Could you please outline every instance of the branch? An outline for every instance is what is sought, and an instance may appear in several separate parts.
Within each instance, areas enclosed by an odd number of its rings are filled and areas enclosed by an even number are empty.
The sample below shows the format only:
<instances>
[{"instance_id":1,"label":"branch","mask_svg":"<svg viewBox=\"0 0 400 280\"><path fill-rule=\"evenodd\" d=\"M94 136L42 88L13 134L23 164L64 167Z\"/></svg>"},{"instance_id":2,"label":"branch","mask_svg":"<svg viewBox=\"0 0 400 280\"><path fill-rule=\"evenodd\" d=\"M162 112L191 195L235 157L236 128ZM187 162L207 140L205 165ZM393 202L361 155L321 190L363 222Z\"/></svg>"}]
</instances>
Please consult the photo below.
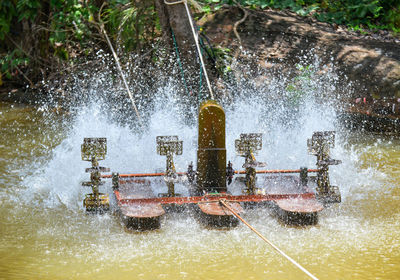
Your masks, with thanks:
<instances>
[{"instance_id":1,"label":"branch","mask_svg":"<svg viewBox=\"0 0 400 280\"><path fill-rule=\"evenodd\" d=\"M193 0L188 0L189 4L194 7L194 9L198 11L199 12L201 12L203 8L197 1Z\"/></svg>"},{"instance_id":2,"label":"branch","mask_svg":"<svg viewBox=\"0 0 400 280\"><path fill-rule=\"evenodd\" d=\"M243 18L236 22L235 22L233 31L239 42L240 46L242 46L242 42L240 36L237 31L237 27L247 19L248 13L243 7L240 3L235 0L231 0L244 12L244 14Z\"/></svg>"},{"instance_id":3,"label":"branch","mask_svg":"<svg viewBox=\"0 0 400 280\"><path fill-rule=\"evenodd\" d=\"M140 115L136 106L135 103L133 96L129 88L121 67L118 56L117 55L113 47L104 27L104 24L101 19L100 15L105 3L106 2L104 2L101 7L98 14L99 26L102 33L105 37L110 49L112 53L117 66L118 71L119 71L124 84L129 97L132 103L132 106L140 122L140 119L141 121Z\"/></svg>"},{"instance_id":4,"label":"branch","mask_svg":"<svg viewBox=\"0 0 400 280\"><path fill-rule=\"evenodd\" d=\"M21 73L24 78L29 82L31 88L35 87L34 86L34 85L30 79L26 76L20 68L16 65L17 66L13 66L20 72L18 73Z\"/></svg>"}]
</instances>

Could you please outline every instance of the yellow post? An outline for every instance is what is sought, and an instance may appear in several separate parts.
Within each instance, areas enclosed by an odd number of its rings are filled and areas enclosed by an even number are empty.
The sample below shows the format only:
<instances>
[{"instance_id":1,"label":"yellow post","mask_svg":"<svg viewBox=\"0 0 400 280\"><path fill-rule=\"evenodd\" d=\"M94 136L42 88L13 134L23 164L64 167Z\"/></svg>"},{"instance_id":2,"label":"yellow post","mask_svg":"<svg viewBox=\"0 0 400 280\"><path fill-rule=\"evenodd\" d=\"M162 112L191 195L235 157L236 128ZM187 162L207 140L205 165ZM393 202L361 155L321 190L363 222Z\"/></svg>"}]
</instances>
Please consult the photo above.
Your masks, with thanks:
<instances>
[{"instance_id":1,"label":"yellow post","mask_svg":"<svg viewBox=\"0 0 400 280\"><path fill-rule=\"evenodd\" d=\"M198 129L198 143L197 166L198 177L197 182L197 188L198 192L204 191L206 192L210 192L214 191L223 192L227 191L226 182L226 159L225 136L225 113L223 109L216 101L210 100L203 102L200 106L199 112Z\"/></svg>"}]
</instances>

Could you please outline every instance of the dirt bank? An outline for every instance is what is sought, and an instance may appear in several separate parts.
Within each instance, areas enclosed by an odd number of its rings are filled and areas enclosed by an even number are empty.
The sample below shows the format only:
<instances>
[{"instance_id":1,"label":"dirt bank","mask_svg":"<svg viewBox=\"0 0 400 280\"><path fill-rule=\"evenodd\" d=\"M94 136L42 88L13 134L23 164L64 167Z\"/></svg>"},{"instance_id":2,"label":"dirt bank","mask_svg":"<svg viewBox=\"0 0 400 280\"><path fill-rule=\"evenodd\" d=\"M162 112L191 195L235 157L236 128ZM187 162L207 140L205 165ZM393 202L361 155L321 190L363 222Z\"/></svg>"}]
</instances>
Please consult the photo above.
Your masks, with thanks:
<instances>
[{"instance_id":1,"label":"dirt bank","mask_svg":"<svg viewBox=\"0 0 400 280\"><path fill-rule=\"evenodd\" d=\"M318 22L311 18L298 16L292 12L270 10L266 11L249 11L246 20L238 26L237 30L242 40L242 47L248 54L238 56L245 60L251 60L264 69L274 69L280 71L288 71L303 59L303 54L312 53L319 57L322 67L334 67L346 84L352 83L354 90L352 94L356 97L360 96L387 97L400 97L400 40L384 32L365 34L349 31L343 27L331 24ZM214 45L225 47L236 50L239 46L238 41L233 31L235 23L243 17L243 12L237 8L225 8L208 17L204 24L204 29ZM249 57L248 53L256 55Z\"/></svg>"}]
</instances>

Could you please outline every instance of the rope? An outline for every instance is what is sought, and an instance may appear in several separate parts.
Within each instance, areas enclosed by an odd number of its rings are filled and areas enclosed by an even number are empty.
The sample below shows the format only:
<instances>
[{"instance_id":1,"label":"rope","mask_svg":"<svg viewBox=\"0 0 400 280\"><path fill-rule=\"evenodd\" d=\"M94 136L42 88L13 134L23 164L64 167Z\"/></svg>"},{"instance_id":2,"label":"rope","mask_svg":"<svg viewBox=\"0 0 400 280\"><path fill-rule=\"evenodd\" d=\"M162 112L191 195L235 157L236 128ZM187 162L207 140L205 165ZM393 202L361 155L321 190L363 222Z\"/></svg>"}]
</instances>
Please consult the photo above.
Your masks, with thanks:
<instances>
[{"instance_id":1,"label":"rope","mask_svg":"<svg viewBox=\"0 0 400 280\"><path fill-rule=\"evenodd\" d=\"M270 241L266 238L253 227L249 224L237 213L227 204L225 199L220 199L219 202L229 210L234 215L247 226L254 232L262 239L272 247L278 252L291 262L306 274L312 279L314 280L318 280L318 279L298 263L286 254Z\"/></svg>"},{"instance_id":2,"label":"rope","mask_svg":"<svg viewBox=\"0 0 400 280\"><path fill-rule=\"evenodd\" d=\"M179 51L176 40L173 30L171 29L172 36L176 54L177 55L178 63L180 69L183 82L187 93L190 94L190 92L187 85L185 78L183 69L182 64L180 58Z\"/></svg>"},{"instance_id":3,"label":"rope","mask_svg":"<svg viewBox=\"0 0 400 280\"><path fill-rule=\"evenodd\" d=\"M132 104L132 106L140 122L141 120L140 115L136 106L135 103L133 96L129 88L121 67L118 57L104 28L104 24L101 19L100 17L101 11L104 5L104 2L100 9L100 11L98 15L98 19L100 23L99 26L106 39L107 42L112 53L118 69L122 78L123 82L127 92Z\"/></svg>"},{"instance_id":4,"label":"rope","mask_svg":"<svg viewBox=\"0 0 400 280\"><path fill-rule=\"evenodd\" d=\"M201 94L202 86L202 75L203 77L202 67L200 67L199 80L199 85L198 100L199 104L202 99L202 92ZM202 53L201 54L202 56Z\"/></svg>"},{"instance_id":5,"label":"rope","mask_svg":"<svg viewBox=\"0 0 400 280\"><path fill-rule=\"evenodd\" d=\"M194 27L190 13L190 11L186 0L177 1L173 2L168 2L164 0L164 4L169 5L184 4L188 18L191 28L195 43L199 56L201 64L201 66L205 76L211 99L215 99L214 96L205 66L202 55L199 43L199 40L195 30Z\"/></svg>"}]
</instances>

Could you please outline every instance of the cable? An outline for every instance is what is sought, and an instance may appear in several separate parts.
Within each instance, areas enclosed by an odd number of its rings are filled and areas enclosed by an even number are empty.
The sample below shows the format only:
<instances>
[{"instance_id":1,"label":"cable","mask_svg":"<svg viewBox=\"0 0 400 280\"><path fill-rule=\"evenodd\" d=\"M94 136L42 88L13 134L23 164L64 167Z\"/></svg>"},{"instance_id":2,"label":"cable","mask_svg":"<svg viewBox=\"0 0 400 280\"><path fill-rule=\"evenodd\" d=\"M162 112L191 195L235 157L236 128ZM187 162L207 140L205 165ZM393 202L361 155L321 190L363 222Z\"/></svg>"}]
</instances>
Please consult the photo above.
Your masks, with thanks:
<instances>
[{"instance_id":1,"label":"cable","mask_svg":"<svg viewBox=\"0 0 400 280\"><path fill-rule=\"evenodd\" d=\"M190 94L189 88L188 88L185 77L181 61L179 53L179 51L176 40L174 33L171 27L171 31L176 54L177 55L178 63L181 73L183 84L184 82L184 86L188 95Z\"/></svg>"},{"instance_id":2,"label":"cable","mask_svg":"<svg viewBox=\"0 0 400 280\"><path fill-rule=\"evenodd\" d=\"M191 28L195 43L199 56L201 64L210 94L211 99L215 99L208 76L206 68L203 59L199 43L199 40L194 28L194 27L190 13L190 11L186 0L184 0L173 2L168 2L164 0L164 4L169 5L184 4L188 18Z\"/></svg>"},{"instance_id":3,"label":"cable","mask_svg":"<svg viewBox=\"0 0 400 280\"><path fill-rule=\"evenodd\" d=\"M227 204L225 199L220 199L219 202L229 210L231 211L233 215L234 215L247 226L261 238L278 252L291 262L306 274L312 279L315 280L319 280L307 270L294 260L286 254L270 241L266 238L253 227L249 224L237 213Z\"/></svg>"},{"instance_id":4,"label":"cable","mask_svg":"<svg viewBox=\"0 0 400 280\"><path fill-rule=\"evenodd\" d=\"M139 121L141 121L140 115L135 103L133 96L130 90L124 75L120 64L119 59L105 30L104 25L104 24L101 19L100 16L101 11L104 5L104 2L103 4L98 15L99 25L101 31L105 37L110 49L112 53L117 66L118 71L119 71L123 81L125 87L129 97L132 103L132 106L137 116Z\"/></svg>"}]
</instances>

